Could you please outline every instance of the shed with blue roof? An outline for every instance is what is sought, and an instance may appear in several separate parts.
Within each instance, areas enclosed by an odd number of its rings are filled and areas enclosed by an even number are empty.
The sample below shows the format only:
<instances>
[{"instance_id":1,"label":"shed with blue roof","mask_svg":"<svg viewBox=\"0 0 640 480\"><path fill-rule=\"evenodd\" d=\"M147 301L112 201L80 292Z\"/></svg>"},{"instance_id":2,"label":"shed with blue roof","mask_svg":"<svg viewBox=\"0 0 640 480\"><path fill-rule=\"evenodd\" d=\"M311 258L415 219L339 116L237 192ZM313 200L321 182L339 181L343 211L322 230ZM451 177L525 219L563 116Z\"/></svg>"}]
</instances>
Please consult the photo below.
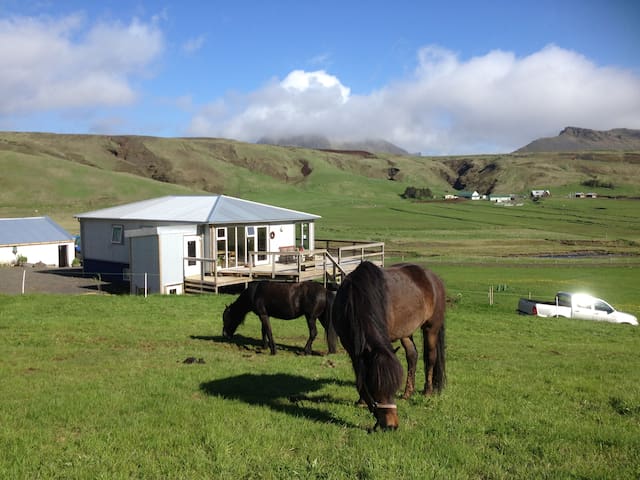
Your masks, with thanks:
<instances>
[{"instance_id":1,"label":"shed with blue roof","mask_svg":"<svg viewBox=\"0 0 640 480\"><path fill-rule=\"evenodd\" d=\"M31 264L41 263L46 265L60 267L67 267L71 265L75 256L74 237L46 215L40 217L10 218L0 218L0 264L6 264L13 265L27 262Z\"/></svg>"}]
</instances>

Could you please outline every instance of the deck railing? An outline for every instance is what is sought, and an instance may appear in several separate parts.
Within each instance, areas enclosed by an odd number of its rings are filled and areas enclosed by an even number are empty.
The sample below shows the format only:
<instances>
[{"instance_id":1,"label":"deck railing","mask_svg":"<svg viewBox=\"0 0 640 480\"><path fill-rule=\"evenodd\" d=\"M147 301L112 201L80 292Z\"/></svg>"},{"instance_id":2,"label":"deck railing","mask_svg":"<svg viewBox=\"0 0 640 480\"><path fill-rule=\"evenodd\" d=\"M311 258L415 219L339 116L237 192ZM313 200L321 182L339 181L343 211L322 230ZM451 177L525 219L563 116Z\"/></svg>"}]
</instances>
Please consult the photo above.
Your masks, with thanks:
<instances>
[{"instance_id":1,"label":"deck railing","mask_svg":"<svg viewBox=\"0 0 640 480\"><path fill-rule=\"evenodd\" d=\"M217 259L204 257L184 257L184 262L198 262L200 267L200 281L203 285L206 280L213 281L214 286L233 283L231 276L249 281L255 278L269 276L273 278L285 276L290 276L298 279L310 277L318 278L322 277L325 283L328 278L337 279L346 274L362 261L367 260L374 262L380 266L384 266L384 243L380 242L366 243L340 242L320 241L327 244L327 248L304 251L258 251L250 253L250 261L245 264L224 268L219 265Z\"/></svg>"}]
</instances>

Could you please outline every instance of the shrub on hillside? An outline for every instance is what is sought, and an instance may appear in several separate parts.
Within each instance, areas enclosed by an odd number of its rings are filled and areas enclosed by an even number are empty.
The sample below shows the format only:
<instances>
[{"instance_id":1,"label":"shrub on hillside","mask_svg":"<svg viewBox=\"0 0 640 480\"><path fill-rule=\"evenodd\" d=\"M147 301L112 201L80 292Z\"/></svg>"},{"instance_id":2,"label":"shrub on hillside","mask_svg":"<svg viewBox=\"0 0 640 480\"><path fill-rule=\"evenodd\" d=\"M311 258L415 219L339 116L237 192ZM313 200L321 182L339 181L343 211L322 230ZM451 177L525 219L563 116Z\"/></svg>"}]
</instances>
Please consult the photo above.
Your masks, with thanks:
<instances>
[{"instance_id":1,"label":"shrub on hillside","mask_svg":"<svg viewBox=\"0 0 640 480\"><path fill-rule=\"evenodd\" d=\"M417 200L426 199L432 199L433 195L432 191L428 188L407 187L401 197L407 199L419 199Z\"/></svg>"},{"instance_id":2,"label":"shrub on hillside","mask_svg":"<svg viewBox=\"0 0 640 480\"><path fill-rule=\"evenodd\" d=\"M581 185L594 188L597 187L602 188L613 189L615 185L611 182L602 181L597 178L591 178L591 179L581 182Z\"/></svg>"}]
</instances>

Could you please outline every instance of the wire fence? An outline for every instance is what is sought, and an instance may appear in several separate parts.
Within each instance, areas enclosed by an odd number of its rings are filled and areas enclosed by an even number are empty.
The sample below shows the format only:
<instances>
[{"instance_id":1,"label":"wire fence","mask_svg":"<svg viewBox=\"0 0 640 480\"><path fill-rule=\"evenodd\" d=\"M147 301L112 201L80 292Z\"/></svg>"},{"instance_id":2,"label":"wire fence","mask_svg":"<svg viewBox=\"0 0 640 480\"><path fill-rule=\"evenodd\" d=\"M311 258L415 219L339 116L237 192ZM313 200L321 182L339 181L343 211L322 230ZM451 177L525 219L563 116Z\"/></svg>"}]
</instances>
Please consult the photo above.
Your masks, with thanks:
<instances>
[{"instance_id":1,"label":"wire fence","mask_svg":"<svg viewBox=\"0 0 640 480\"><path fill-rule=\"evenodd\" d=\"M116 274L111 272L83 271L73 274L66 271L49 271L49 273L60 276L60 282L64 282L71 277L76 279L73 283L77 289L83 288L93 290L99 293L104 293L114 290L109 286L115 283L129 288L122 287L117 290L121 293L131 292L129 293L146 297L152 293L152 285L158 286L161 274L145 272L128 272L124 274ZM479 284L467 289L452 289L449 293L449 297L454 301L469 301L474 303L491 305L513 303L517 305L518 299L524 296L531 298L532 292L517 292L506 284L488 285ZM23 268L19 275L12 275L9 280L3 277L2 282L11 282L12 285L3 284L0 293L24 293L43 292L43 281L41 276L36 275L42 272ZM130 288L132 284L136 287L134 291Z\"/></svg>"}]
</instances>

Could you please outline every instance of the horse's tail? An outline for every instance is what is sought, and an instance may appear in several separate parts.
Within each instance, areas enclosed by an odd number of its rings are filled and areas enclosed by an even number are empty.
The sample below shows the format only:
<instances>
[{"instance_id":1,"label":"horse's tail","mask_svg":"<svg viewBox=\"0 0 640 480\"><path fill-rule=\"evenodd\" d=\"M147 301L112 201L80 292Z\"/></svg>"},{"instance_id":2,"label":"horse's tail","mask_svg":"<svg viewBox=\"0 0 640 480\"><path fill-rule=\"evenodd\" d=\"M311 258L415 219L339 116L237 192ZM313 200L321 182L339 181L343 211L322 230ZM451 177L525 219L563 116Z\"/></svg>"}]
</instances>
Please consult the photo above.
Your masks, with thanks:
<instances>
[{"instance_id":1,"label":"horse's tail","mask_svg":"<svg viewBox=\"0 0 640 480\"><path fill-rule=\"evenodd\" d=\"M332 310L336 292L327 289L326 294L326 306L322 315L324 319L322 323L325 328L325 335L328 348L328 353L337 353L337 333L333 321Z\"/></svg>"},{"instance_id":2,"label":"horse's tail","mask_svg":"<svg viewBox=\"0 0 640 480\"><path fill-rule=\"evenodd\" d=\"M443 323L438 333L436 352L436 358L433 371L433 387L436 392L441 392L446 384L446 370L445 347L445 325Z\"/></svg>"},{"instance_id":3,"label":"horse's tail","mask_svg":"<svg viewBox=\"0 0 640 480\"><path fill-rule=\"evenodd\" d=\"M436 343L436 357L433 372L433 389L437 392L441 392L446 384L446 360L445 353L446 343L445 339L446 335L445 322L446 298L446 291L442 280L437 276L437 293L435 297L436 305L436 309L432 318L432 324L439 324L440 326Z\"/></svg>"}]
</instances>

